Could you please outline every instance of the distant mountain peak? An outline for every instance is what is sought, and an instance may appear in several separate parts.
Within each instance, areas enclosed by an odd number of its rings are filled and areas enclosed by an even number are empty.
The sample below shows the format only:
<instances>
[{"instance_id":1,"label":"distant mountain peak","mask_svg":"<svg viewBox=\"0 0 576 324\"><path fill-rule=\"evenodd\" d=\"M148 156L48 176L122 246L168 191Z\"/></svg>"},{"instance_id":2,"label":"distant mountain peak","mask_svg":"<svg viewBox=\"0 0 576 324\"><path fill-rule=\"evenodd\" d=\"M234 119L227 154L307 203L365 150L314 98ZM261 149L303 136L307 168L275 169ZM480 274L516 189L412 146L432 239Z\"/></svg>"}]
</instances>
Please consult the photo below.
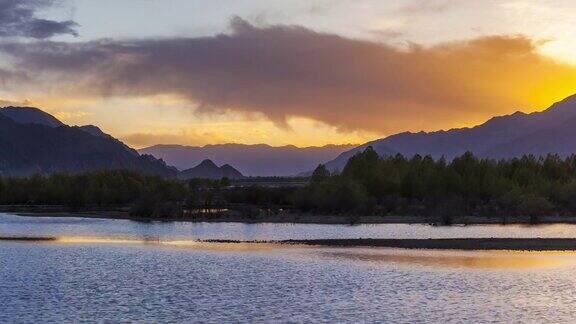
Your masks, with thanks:
<instances>
[{"instance_id":1,"label":"distant mountain peak","mask_svg":"<svg viewBox=\"0 0 576 324\"><path fill-rule=\"evenodd\" d=\"M17 123L22 124L38 124L50 127L58 127L66 125L55 117L45 112L40 109L33 107L23 107L9 106L7 107L0 108L0 114L8 118Z\"/></svg>"},{"instance_id":2,"label":"distant mountain peak","mask_svg":"<svg viewBox=\"0 0 576 324\"><path fill-rule=\"evenodd\" d=\"M156 145L138 150L142 153L146 153L165 160L168 164L173 165L183 171L201 163L204 159L208 158L218 165L228 164L236 168L246 175L253 176L294 176L303 171L315 168L318 164L333 159L341 153L354 147L352 144L336 145L332 144L318 147L274 146L266 144L258 144L254 145L230 143L226 144L216 144L200 146L166 145Z\"/></svg>"},{"instance_id":3,"label":"distant mountain peak","mask_svg":"<svg viewBox=\"0 0 576 324\"><path fill-rule=\"evenodd\" d=\"M528 113L517 111L511 114L491 118L482 124L472 127L424 133L420 132L416 133L404 132L364 144L349 151L343 153L337 158L325 164L332 170L343 167L347 163L348 159L368 145L372 145L380 155L390 155L390 151L395 151L407 157L411 157L416 154L423 155L430 155L435 158L445 157L449 159L463 154L467 151L473 152L476 156L491 158L503 158L520 156L524 154L530 154L541 156L550 153L556 153L564 156L576 153L576 96L575 94L553 104L543 111Z\"/></svg>"},{"instance_id":4,"label":"distant mountain peak","mask_svg":"<svg viewBox=\"0 0 576 324\"><path fill-rule=\"evenodd\" d=\"M553 111L558 112L565 113L569 112L573 114L576 114L576 94L571 96L570 96L553 104L547 109L542 112L549 112Z\"/></svg>"},{"instance_id":5,"label":"distant mountain peak","mask_svg":"<svg viewBox=\"0 0 576 324\"><path fill-rule=\"evenodd\" d=\"M523 116L527 115L527 114L521 111L517 111L512 114L510 115L513 116L519 117Z\"/></svg>"},{"instance_id":6,"label":"distant mountain peak","mask_svg":"<svg viewBox=\"0 0 576 324\"><path fill-rule=\"evenodd\" d=\"M563 103L561 102L567 103L576 104L576 94L573 94L555 103Z\"/></svg>"},{"instance_id":7,"label":"distant mountain peak","mask_svg":"<svg viewBox=\"0 0 576 324\"><path fill-rule=\"evenodd\" d=\"M204 159L197 167L216 167L217 169L217 166L212 160L208 159Z\"/></svg>"},{"instance_id":8,"label":"distant mountain peak","mask_svg":"<svg viewBox=\"0 0 576 324\"><path fill-rule=\"evenodd\" d=\"M235 179L245 178L240 172L230 165L226 164L220 167L217 166L213 161L209 159L204 159L201 163L194 167L183 171L177 176L181 179L187 180L195 178L218 179L224 178Z\"/></svg>"},{"instance_id":9,"label":"distant mountain peak","mask_svg":"<svg viewBox=\"0 0 576 324\"><path fill-rule=\"evenodd\" d=\"M85 125L83 126L79 126L80 129L91 134L92 135L99 137L109 137L111 136L105 133L98 127L94 125Z\"/></svg>"}]
</instances>

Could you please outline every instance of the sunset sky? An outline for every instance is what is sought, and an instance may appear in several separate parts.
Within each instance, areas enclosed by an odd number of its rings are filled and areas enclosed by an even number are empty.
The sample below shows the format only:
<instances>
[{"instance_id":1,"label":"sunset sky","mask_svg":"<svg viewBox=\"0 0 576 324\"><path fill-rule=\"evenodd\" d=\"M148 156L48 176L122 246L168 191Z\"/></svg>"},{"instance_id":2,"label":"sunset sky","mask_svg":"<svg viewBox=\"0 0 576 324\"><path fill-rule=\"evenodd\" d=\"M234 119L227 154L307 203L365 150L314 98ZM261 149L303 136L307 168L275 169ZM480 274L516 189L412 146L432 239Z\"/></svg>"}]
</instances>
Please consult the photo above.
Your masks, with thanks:
<instances>
[{"instance_id":1,"label":"sunset sky","mask_svg":"<svg viewBox=\"0 0 576 324\"><path fill-rule=\"evenodd\" d=\"M344 1L340 0L204 0L0 0L0 103L38 106L72 125L92 124L136 147L165 143L196 145L233 142L237 143L305 146L363 142L402 131L434 130L475 125L495 115L540 110L576 91L576 1L492 0L479 1L455 0Z\"/></svg>"}]
</instances>

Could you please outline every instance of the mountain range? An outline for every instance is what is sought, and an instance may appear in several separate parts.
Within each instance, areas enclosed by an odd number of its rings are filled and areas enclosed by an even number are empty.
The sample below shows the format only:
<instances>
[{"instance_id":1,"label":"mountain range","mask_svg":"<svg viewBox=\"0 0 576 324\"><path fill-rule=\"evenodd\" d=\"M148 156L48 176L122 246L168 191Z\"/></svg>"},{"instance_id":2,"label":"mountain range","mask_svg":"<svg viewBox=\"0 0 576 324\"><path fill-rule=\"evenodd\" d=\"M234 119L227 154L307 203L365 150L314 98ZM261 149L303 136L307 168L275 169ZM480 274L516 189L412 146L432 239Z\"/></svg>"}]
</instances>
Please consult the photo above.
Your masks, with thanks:
<instances>
[{"instance_id":1,"label":"mountain range","mask_svg":"<svg viewBox=\"0 0 576 324\"><path fill-rule=\"evenodd\" d=\"M194 146L168 145L157 145L138 150L143 154L149 154L161 159L181 170L187 169L208 158L216 164L229 164L234 166L244 174L248 176L291 176L314 168L320 163L333 159L343 152L355 147L355 145L328 145L320 147L312 147L300 148L291 145L278 147L274 147L263 144L254 145L234 144L222 144L218 145L208 145L200 147Z\"/></svg>"},{"instance_id":2,"label":"mountain range","mask_svg":"<svg viewBox=\"0 0 576 324\"><path fill-rule=\"evenodd\" d=\"M326 163L327 168L333 171L342 169L350 157L371 145L381 156L392 155L399 153L408 157L416 155L429 155L435 158L445 157L451 159L468 151L473 152L476 156L495 159L516 157L528 154L543 156L550 153L564 156L576 153L576 94L556 103L547 109L539 112L530 113L516 112L509 115L494 117L482 124L474 127L453 129L445 131L410 133L406 132L369 142L342 153L336 158Z\"/></svg>"},{"instance_id":3,"label":"mountain range","mask_svg":"<svg viewBox=\"0 0 576 324\"><path fill-rule=\"evenodd\" d=\"M371 145L381 156L400 154L409 157L419 154L437 158L444 157L449 160L468 151L480 157L501 159L520 156L526 154L541 156L551 153L564 156L576 153L576 94L554 104L546 110L532 113L517 112L509 115L494 117L484 123L474 127L418 133L404 132L357 146L349 145L329 145L321 147L298 148L294 146L274 147L262 144L258 145L227 144L198 147L174 145L157 145L137 151L92 125L82 126L68 126L53 116L36 108L26 107L10 107L0 108L0 175L29 175L34 173L77 172L106 168L123 168L144 171L170 177L177 177L178 169L183 170L179 177L185 179L193 177L216 178L220 177L239 178L245 176L290 176L314 169L317 164L324 163L331 170L341 170L354 154Z\"/></svg>"},{"instance_id":4,"label":"mountain range","mask_svg":"<svg viewBox=\"0 0 576 324\"><path fill-rule=\"evenodd\" d=\"M169 177L175 177L178 170L149 155L141 155L136 151L92 125L79 127L66 125L54 117L36 108L28 107L6 107L0 109L0 175L21 176L31 175L35 173L46 174L57 172L80 172L108 168L137 170Z\"/></svg>"},{"instance_id":5,"label":"mountain range","mask_svg":"<svg viewBox=\"0 0 576 324\"><path fill-rule=\"evenodd\" d=\"M238 170L228 164L223 165L219 168L212 160L206 159L196 166L192 168L181 171L178 175L178 179L188 180L194 178L221 179L221 178L238 179L245 178Z\"/></svg>"}]
</instances>

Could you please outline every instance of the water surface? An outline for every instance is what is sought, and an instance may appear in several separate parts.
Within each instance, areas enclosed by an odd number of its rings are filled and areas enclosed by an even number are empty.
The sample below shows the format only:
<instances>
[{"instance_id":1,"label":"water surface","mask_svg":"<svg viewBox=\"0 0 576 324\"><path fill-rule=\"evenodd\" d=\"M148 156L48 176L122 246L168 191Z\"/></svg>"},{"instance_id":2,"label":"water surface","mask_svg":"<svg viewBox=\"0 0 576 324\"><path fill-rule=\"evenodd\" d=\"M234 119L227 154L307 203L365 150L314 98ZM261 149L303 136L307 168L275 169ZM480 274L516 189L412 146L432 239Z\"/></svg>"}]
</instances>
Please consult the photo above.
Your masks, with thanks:
<instances>
[{"instance_id":1,"label":"water surface","mask_svg":"<svg viewBox=\"0 0 576 324\"><path fill-rule=\"evenodd\" d=\"M1 215L0 220L0 236L55 236L61 239L51 242L0 242L0 322L38 323L87 322L257 322L389 322L400 323L527 322L568 323L573 321L576 297L572 290L576 284L576 254L559 252L426 251L377 248L326 248L270 245L236 245L200 244L194 240L200 238L259 239L377 237L382 238L473 237L570 237L574 231L571 225L535 227L472 226L451 228L407 225L343 226L327 225L138 223L129 221L70 218L35 218Z\"/></svg>"},{"instance_id":2,"label":"water surface","mask_svg":"<svg viewBox=\"0 0 576 324\"><path fill-rule=\"evenodd\" d=\"M434 226L425 224L371 224L353 225L295 224L285 224L267 223L259 224L225 223L156 222L139 222L128 220L64 217L26 217L0 213L0 236L93 236L97 237L144 238L167 240L174 239L222 239L245 240L266 240L344 238L412 238L416 239L437 238L487 238L491 237L530 238L538 237L557 238L576 238L576 224L542 225L535 226L523 225L505 225Z\"/></svg>"}]
</instances>

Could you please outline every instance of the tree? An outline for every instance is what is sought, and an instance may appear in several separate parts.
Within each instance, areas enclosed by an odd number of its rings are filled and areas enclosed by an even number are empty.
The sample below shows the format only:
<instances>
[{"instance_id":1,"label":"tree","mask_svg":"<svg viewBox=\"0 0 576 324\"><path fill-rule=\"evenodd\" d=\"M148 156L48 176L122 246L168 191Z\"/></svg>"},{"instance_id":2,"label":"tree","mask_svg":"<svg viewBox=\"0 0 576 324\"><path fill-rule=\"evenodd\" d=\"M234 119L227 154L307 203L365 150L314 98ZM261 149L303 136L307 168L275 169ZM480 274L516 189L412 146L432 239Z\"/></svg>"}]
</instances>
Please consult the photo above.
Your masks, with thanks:
<instances>
[{"instance_id":1,"label":"tree","mask_svg":"<svg viewBox=\"0 0 576 324\"><path fill-rule=\"evenodd\" d=\"M330 173L329 171L324 164L319 164L315 170L314 171L311 177L311 182L315 183L319 183L324 181L328 179L330 177Z\"/></svg>"}]
</instances>

